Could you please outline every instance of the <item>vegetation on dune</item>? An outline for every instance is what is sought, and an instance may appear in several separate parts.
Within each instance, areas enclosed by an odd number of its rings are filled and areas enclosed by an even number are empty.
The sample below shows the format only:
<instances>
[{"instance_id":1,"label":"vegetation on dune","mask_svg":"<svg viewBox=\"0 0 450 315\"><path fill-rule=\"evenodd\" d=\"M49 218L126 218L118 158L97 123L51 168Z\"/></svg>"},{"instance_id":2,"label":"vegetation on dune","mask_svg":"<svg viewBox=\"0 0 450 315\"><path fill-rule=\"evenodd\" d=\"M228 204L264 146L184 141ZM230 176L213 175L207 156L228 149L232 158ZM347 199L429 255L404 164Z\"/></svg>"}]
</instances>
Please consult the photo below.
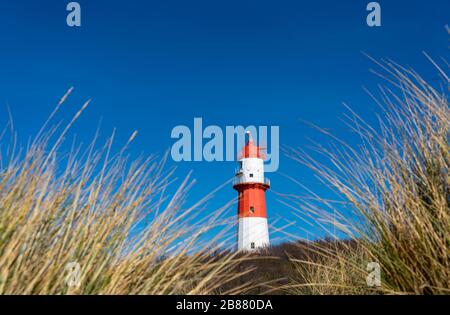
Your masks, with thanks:
<instances>
[{"instance_id":1,"label":"vegetation on dune","mask_svg":"<svg viewBox=\"0 0 450 315\"><path fill-rule=\"evenodd\" d=\"M99 150L95 139L85 151L75 147L69 155L61 155L59 150L68 130L87 105L87 102L55 140L51 141L57 131L56 127L47 133L41 132L24 152L18 153L11 147L3 147L0 174L0 293L5 294L207 294L216 292L219 283L225 283L241 275L233 269L244 257L236 258L234 253L223 254L219 260L212 256L219 243L216 239L206 243L199 241L203 232L218 224L218 215L199 219L196 211L201 202L191 207L185 207L185 196L192 183L187 177L172 196L167 195L168 186L172 184L173 170L164 170L164 159L150 158L129 162L123 151L112 153L113 136ZM246 283L238 288L232 288L225 293L239 293L246 288ZM70 89L49 119L51 119L69 95Z\"/></svg>"},{"instance_id":2,"label":"vegetation on dune","mask_svg":"<svg viewBox=\"0 0 450 315\"><path fill-rule=\"evenodd\" d=\"M371 290L367 288L366 281L367 272L362 270L356 273L348 267L344 268L344 264L349 266L349 259L337 259L333 257L347 257L351 254L360 252L354 251L357 243L351 240L336 240L327 239L318 241L302 241L288 242L272 246L266 249L247 255L245 260L241 261L236 267L236 272L251 271L222 286L221 289L226 290L249 282L258 283L258 286L249 287L245 292L249 294L273 294L277 295L292 294L302 295L321 294L357 294L378 293L378 290ZM336 286L324 285L325 278L329 283L332 277L335 281ZM353 251L347 251L350 247Z\"/></svg>"},{"instance_id":3,"label":"vegetation on dune","mask_svg":"<svg viewBox=\"0 0 450 315\"><path fill-rule=\"evenodd\" d=\"M332 146L316 145L315 150L319 158L296 149L290 152L291 157L315 171L319 178L343 199L348 208L338 207L331 200L319 199L321 203L309 203L295 198L290 200L297 205L299 211L316 215L357 243L357 248L323 255L324 262L314 267L315 271L298 269L300 274L305 274L310 278L308 286L317 283L317 292L334 293L355 293L354 274L364 278L366 266L360 262L377 262L381 267L382 285L378 290L384 293L419 294L450 294L450 110L448 102L449 79L445 72L431 60L442 80L436 88L429 84L413 70L404 68L392 62L378 63L382 70L381 76L388 81L388 86L381 88L381 98L377 101L383 111L378 127L372 127L353 112L348 126L361 138L361 146L353 147L325 131L333 140ZM334 272L325 272L330 266Z\"/></svg>"},{"instance_id":4,"label":"vegetation on dune","mask_svg":"<svg viewBox=\"0 0 450 315\"><path fill-rule=\"evenodd\" d=\"M389 86L381 88L381 99L377 101L382 109L379 126L373 128L352 112L349 126L361 138L361 146L353 147L323 130L332 140L332 146L317 145L314 151L318 158L295 148L289 152L290 157L314 170L319 178L342 198L338 203L315 196L311 199L289 196L289 204L294 205L301 216L319 218L321 226L335 229L346 235L345 240L300 241L278 245L254 254L235 253L221 249L220 236L205 243L200 240L203 233L221 223L219 210L207 218L197 216L199 207L205 199L190 207L185 206L185 196L192 183L187 177L170 197L167 193L169 185L173 185L173 171L164 167L164 158L151 157L130 162L124 151L134 135L117 154L112 151L113 135L101 148L96 144L98 135L85 151L75 146L67 156L59 153L67 132L86 107L88 101L56 138L59 128L48 128L49 123L71 92L65 95L33 142L26 149L16 150L14 140L11 146L2 146L0 160L0 294L227 294L260 293L285 294L450 294L450 111L448 103L449 80L445 72L435 64L442 79L440 87L433 87L415 72L391 62L378 63ZM381 286L369 287L366 282L369 262L379 263L381 270ZM78 267L78 283L73 283L68 267Z\"/></svg>"}]
</instances>

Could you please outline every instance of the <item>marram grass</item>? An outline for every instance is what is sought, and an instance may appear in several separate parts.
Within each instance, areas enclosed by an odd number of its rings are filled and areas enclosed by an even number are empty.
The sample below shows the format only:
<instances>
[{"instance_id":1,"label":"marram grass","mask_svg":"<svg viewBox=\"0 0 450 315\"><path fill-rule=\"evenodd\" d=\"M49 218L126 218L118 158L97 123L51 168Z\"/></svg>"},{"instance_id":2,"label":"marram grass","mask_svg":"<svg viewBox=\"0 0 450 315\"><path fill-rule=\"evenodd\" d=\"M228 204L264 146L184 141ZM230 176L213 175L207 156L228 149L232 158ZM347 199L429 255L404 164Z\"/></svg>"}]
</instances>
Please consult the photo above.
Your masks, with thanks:
<instances>
[{"instance_id":1,"label":"marram grass","mask_svg":"<svg viewBox=\"0 0 450 315\"><path fill-rule=\"evenodd\" d=\"M302 215L308 214L320 218L323 227L332 235L334 229L352 240L353 247L338 251L318 248L322 253L322 260L317 264L310 263L309 268L304 268L304 262L299 263L299 276L302 280L294 288L307 287L315 293L337 294L372 293L403 294L450 294L450 110L448 101L449 79L445 71L430 59L431 63L437 68L436 77L442 78L438 84L430 85L416 72L389 61L377 63L382 70L380 74L389 84L381 89L381 98L376 99L382 110L378 126L371 126L352 111L348 125L360 138L360 145L355 148L326 131L321 130L333 139L331 146L315 145L316 157L301 150L290 150L290 156L314 171L318 178L341 197L337 203L314 195L314 202L297 198L292 201ZM371 288L364 284L369 271L366 267L369 262L379 263L381 270L381 287Z\"/></svg>"},{"instance_id":2,"label":"marram grass","mask_svg":"<svg viewBox=\"0 0 450 315\"><path fill-rule=\"evenodd\" d=\"M50 121L70 94L71 88L58 105L32 143L25 150L14 149L14 145L2 146L0 177L0 294L185 294L240 293L251 285L246 283L225 292L221 291L219 284L224 284L249 271L236 272L236 266L244 257L237 258L233 253L222 254L219 258L213 255L220 243L215 239L208 242L200 241L202 234L211 227L217 226L219 218L215 216L198 219L199 204L189 207L184 206L185 196L192 183L188 178L180 183L172 181L173 172L164 170L164 158L153 157L130 162L123 150L113 154L112 146L113 136L100 149L95 140L84 150L74 147L68 155L61 154L61 146L69 129L89 103L87 102L63 130L48 127ZM166 193L169 185L180 185L171 196ZM136 136L135 132L128 143Z\"/></svg>"},{"instance_id":3,"label":"marram grass","mask_svg":"<svg viewBox=\"0 0 450 315\"><path fill-rule=\"evenodd\" d=\"M320 181L326 184L342 198L337 202L314 195L313 198L289 197L288 205L297 209L299 217L311 219L331 235L337 230L348 240L305 241L289 245L289 252L283 249L287 244L271 248L261 254L245 255L222 250L221 235L205 242L203 236L206 231L221 224L220 210L207 217L201 217L202 200L192 206L186 206L185 199L192 182L189 178L180 182L174 181L174 172L163 167L165 158L152 157L130 161L125 149L137 134L132 135L122 150L115 152L112 148L114 135L102 146L97 145L97 138L85 149L74 146L68 154L63 154L62 145L69 129L87 107L88 101L62 130L48 126L72 90L65 95L34 140L24 149L16 149L16 140L4 141L6 132L0 133L1 152L0 157L0 294L244 294L250 292L300 294L450 294L450 111L448 103L449 80L444 70L437 67L441 85L430 85L415 72L391 62L379 63L390 86L381 88L381 100L376 99L382 109L378 127L371 126L352 112L348 126L360 136L361 146L351 146L325 131L335 142L329 147L319 143L315 148L318 158L301 150L290 150L290 156L315 171ZM366 281L370 271L366 265L372 262L380 264L381 286L369 287ZM175 185L179 186L173 194L166 193Z\"/></svg>"}]
</instances>

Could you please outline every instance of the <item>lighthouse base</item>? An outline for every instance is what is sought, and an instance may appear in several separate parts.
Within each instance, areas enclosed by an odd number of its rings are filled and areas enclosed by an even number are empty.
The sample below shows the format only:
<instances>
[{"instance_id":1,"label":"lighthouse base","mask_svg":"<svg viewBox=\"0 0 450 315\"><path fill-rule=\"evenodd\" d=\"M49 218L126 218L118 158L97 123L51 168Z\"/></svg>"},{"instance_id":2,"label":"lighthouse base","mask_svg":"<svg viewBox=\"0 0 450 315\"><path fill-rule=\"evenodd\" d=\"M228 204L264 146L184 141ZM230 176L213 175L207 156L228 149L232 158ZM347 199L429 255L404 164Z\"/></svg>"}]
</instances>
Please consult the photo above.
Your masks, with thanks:
<instances>
[{"instance_id":1,"label":"lighthouse base","mask_svg":"<svg viewBox=\"0 0 450 315\"><path fill-rule=\"evenodd\" d=\"M239 219L238 246L238 250L249 251L253 251L265 247L269 247L269 238L267 218L257 217L244 217Z\"/></svg>"}]
</instances>

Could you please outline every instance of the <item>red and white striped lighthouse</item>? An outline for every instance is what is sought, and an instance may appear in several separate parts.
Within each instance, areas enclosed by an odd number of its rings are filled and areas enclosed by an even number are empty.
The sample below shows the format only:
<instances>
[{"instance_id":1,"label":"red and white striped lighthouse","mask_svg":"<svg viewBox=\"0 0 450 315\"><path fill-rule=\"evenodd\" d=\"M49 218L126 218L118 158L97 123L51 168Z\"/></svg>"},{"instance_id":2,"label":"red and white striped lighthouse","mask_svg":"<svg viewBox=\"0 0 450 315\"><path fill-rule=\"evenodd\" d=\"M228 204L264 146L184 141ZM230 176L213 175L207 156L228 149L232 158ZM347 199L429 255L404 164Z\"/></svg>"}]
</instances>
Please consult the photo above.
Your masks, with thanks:
<instances>
[{"instance_id":1,"label":"red and white striped lighthouse","mask_svg":"<svg viewBox=\"0 0 450 315\"><path fill-rule=\"evenodd\" d=\"M248 138L241 154L238 158L239 168L237 172L233 187L238 191L238 250L252 251L261 248L269 246L269 241L268 224L266 210L265 192L270 186L269 180L264 177L264 156L258 146L254 144L250 132L247 131Z\"/></svg>"}]
</instances>

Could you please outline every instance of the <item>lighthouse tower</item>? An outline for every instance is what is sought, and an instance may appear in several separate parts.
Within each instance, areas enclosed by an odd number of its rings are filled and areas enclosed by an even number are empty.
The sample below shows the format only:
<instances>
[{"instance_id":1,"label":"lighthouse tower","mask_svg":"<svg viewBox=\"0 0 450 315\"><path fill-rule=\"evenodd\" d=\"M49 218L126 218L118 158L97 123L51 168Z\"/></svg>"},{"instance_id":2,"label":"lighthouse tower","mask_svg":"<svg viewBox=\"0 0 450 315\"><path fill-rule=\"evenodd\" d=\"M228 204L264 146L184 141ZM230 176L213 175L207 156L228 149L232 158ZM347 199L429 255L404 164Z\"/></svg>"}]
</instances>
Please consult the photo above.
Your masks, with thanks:
<instances>
[{"instance_id":1,"label":"lighthouse tower","mask_svg":"<svg viewBox=\"0 0 450 315\"><path fill-rule=\"evenodd\" d=\"M261 154L260 149L253 141L250 132L247 131L247 141L240 156L238 158L239 167L237 171L234 183L233 188L238 191L238 250L252 251L269 245L269 238L265 196L265 192L270 186L270 182L264 176L264 161L265 157Z\"/></svg>"}]
</instances>

